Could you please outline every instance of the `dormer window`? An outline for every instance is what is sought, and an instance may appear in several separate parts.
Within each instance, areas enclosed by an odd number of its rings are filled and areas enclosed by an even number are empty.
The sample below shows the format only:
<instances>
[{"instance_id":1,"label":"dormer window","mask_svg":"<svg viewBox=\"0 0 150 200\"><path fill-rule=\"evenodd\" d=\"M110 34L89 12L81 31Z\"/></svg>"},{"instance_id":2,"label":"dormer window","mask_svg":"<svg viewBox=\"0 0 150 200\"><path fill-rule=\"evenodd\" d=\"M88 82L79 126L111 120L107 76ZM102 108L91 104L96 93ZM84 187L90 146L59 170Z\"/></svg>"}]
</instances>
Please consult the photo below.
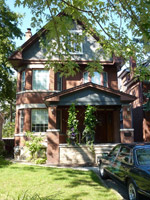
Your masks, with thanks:
<instances>
[{"instance_id":1,"label":"dormer window","mask_svg":"<svg viewBox=\"0 0 150 200\"><path fill-rule=\"evenodd\" d=\"M49 70L33 70L33 74L32 85L32 89L35 90L49 90Z\"/></svg>"},{"instance_id":2,"label":"dormer window","mask_svg":"<svg viewBox=\"0 0 150 200\"><path fill-rule=\"evenodd\" d=\"M24 91L25 89L25 71L23 71L21 75L21 91Z\"/></svg>"},{"instance_id":3,"label":"dormer window","mask_svg":"<svg viewBox=\"0 0 150 200\"><path fill-rule=\"evenodd\" d=\"M83 75L83 83L91 82L99 85L103 85L105 87L109 86L108 85L108 81L107 72L100 73L98 72L94 72L93 76L91 77L88 72L84 72Z\"/></svg>"}]
</instances>

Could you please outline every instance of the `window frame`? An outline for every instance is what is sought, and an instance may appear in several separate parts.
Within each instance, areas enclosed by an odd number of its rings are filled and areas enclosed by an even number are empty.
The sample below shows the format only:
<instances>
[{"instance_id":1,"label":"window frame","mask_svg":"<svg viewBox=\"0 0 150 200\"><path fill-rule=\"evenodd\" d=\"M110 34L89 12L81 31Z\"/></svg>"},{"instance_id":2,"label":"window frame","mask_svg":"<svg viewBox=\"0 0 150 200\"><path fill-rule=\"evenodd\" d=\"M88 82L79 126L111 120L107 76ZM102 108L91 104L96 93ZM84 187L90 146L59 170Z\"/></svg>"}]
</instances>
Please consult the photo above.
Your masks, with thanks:
<instances>
[{"instance_id":1,"label":"window frame","mask_svg":"<svg viewBox=\"0 0 150 200\"><path fill-rule=\"evenodd\" d=\"M104 71L105 72L100 73L96 71L93 73L97 73L95 72L99 73L100 82L99 80L99 83L101 84L95 83L92 81L92 77L90 76L88 71L84 71L83 74L83 84L89 82L91 82L95 84L100 85L105 87L108 87L108 73ZM87 72L88 74L88 81L85 82L85 80L84 76ZM107 79L106 84L106 86L104 84L104 74L106 74Z\"/></svg>"},{"instance_id":2,"label":"window frame","mask_svg":"<svg viewBox=\"0 0 150 200\"><path fill-rule=\"evenodd\" d=\"M20 110L19 115L19 129L20 133L23 133L24 129L24 110L22 110L24 109ZM22 124L22 122L23 122L23 123Z\"/></svg>"},{"instance_id":3,"label":"window frame","mask_svg":"<svg viewBox=\"0 0 150 200\"><path fill-rule=\"evenodd\" d=\"M68 49L68 52L73 55L75 54L78 55L83 54L83 42L80 42L79 47L80 45L80 51L76 51L76 49L74 52ZM75 37L73 36L78 33L80 35L82 35L82 30L70 30L69 32L71 33L71 37ZM72 41L70 41L70 45L72 49L73 47L75 50L74 46L76 43Z\"/></svg>"},{"instance_id":4,"label":"window frame","mask_svg":"<svg viewBox=\"0 0 150 200\"><path fill-rule=\"evenodd\" d=\"M42 132L40 133L45 132L46 132L46 131L48 128L48 109L42 108L34 108L32 109L31 110L31 131L35 133L37 133ZM34 131L33 128L33 111L35 111L36 110L47 110L47 126L44 127L45 129L45 131L40 131L42 130L38 131ZM41 125L44 125L44 123L42 124L41 122ZM36 130L36 125L35 128ZM41 127L39 128L41 129ZM42 128L43 130L43 126Z\"/></svg>"},{"instance_id":5,"label":"window frame","mask_svg":"<svg viewBox=\"0 0 150 200\"><path fill-rule=\"evenodd\" d=\"M50 71L46 69L33 69L32 72L32 90L40 90L38 91L45 90L43 91L48 90L49 90L50 86ZM47 79L48 82L46 86L48 88L44 89L46 88L43 89L39 88L41 89L36 89L36 87L34 87L35 83L33 82L35 81L34 77L37 77L33 74L37 71L47 71L48 75L47 76L48 81Z\"/></svg>"},{"instance_id":6,"label":"window frame","mask_svg":"<svg viewBox=\"0 0 150 200\"><path fill-rule=\"evenodd\" d=\"M62 91L63 85L63 79L60 75L60 72L57 72L56 75L56 90L61 91ZM58 80L58 76L60 79L60 89L58 89L58 83L59 85Z\"/></svg>"},{"instance_id":7,"label":"window frame","mask_svg":"<svg viewBox=\"0 0 150 200\"><path fill-rule=\"evenodd\" d=\"M23 72L22 70L21 77L21 91L25 91L26 79L26 74L25 69Z\"/></svg>"}]
</instances>

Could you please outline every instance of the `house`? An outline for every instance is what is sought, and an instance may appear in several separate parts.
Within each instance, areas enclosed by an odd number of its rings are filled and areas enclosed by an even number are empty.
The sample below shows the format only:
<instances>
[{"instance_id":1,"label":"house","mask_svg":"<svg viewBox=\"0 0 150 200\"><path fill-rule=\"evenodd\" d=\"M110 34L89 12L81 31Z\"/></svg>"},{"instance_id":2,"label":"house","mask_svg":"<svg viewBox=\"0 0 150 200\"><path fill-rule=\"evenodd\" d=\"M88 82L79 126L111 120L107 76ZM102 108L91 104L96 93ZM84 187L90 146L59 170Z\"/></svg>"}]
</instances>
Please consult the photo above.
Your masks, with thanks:
<instances>
[{"instance_id":1,"label":"house","mask_svg":"<svg viewBox=\"0 0 150 200\"><path fill-rule=\"evenodd\" d=\"M73 77L60 77L59 72L55 73L53 69L45 69L45 66L47 59L43 53L39 44L39 33L32 36L30 28L26 33L31 37L24 43L20 49L12 54L10 58L10 61L17 72L17 88L15 134L15 145L23 148L26 139L25 135L26 131L31 131L38 135L41 133L45 139L47 147L47 159L49 163L59 163L59 144L66 144L66 139L68 112L69 106L73 103L75 103L76 109L79 110L77 117L79 121L79 125L78 127L81 138L84 127L83 122L85 109L87 105L93 105L97 107L96 115L98 122L96 127L95 144L104 143L133 142L134 132L132 127L130 103L134 101L135 97L131 95L121 92L118 89L117 71L122 67L122 59L114 56L105 60L102 56L99 61L104 67L103 73L94 72L94 76L90 77L89 73L85 69L87 64L91 62L97 46L99 45L97 37L94 35L86 35L84 40L80 45L80 50L75 49L71 54L71 58L79 64L81 70ZM81 23L75 23L72 32L79 32L82 34L84 28ZM120 130L120 110L123 110L123 126ZM57 62L57 57L52 58Z\"/></svg>"},{"instance_id":2,"label":"house","mask_svg":"<svg viewBox=\"0 0 150 200\"><path fill-rule=\"evenodd\" d=\"M145 111L143 106L147 101L147 97L143 94L146 93L150 90L150 85L149 81L140 81L139 79L135 79L134 75L134 71L136 67L136 63L131 57L130 61L129 68L124 69L119 75L118 77L120 81L120 90L129 94L136 96L136 100L131 104L132 116L132 126L134 129L134 140L135 142L139 142L143 141L146 142L150 142L150 113L149 111ZM144 65L143 67L148 67Z\"/></svg>"},{"instance_id":3,"label":"house","mask_svg":"<svg viewBox=\"0 0 150 200\"><path fill-rule=\"evenodd\" d=\"M4 119L2 114L1 113L0 111L0 140L2 140L2 130Z\"/></svg>"}]
</instances>

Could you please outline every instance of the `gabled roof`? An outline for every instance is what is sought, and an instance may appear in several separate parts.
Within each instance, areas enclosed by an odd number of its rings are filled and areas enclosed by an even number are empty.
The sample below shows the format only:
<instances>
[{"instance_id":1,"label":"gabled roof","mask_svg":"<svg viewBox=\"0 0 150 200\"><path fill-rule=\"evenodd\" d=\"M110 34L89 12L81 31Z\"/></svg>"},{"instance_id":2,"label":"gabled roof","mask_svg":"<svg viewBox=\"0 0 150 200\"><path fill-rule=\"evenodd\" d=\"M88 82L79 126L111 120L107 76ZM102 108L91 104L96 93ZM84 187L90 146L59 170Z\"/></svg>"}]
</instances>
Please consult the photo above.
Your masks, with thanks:
<instances>
[{"instance_id":1,"label":"gabled roof","mask_svg":"<svg viewBox=\"0 0 150 200\"><path fill-rule=\"evenodd\" d=\"M70 95L72 93L81 92L85 89L88 88L92 88L96 89L100 92L103 92L120 98L121 103L129 103L133 102L136 98L137 97L118 91L120 90L116 90L99 85L95 84L91 82L90 82L83 84L72 88L61 91L57 93L52 94L45 97L45 101L46 105L50 104L47 102L59 102L61 97L65 96L66 95Z\"/></svg>"},{"instance_id":2,"label":"gabled roof","mask_svg":"<svg viewBox=\"0 0 150 200\"><path fill-rule=\"evenodd\" d=\"M22 57L23 51L25 51L27 49L37 41L38 41L43 34L47 31L45 27L46 27L46 25L42 28L29 39L17 50L9 57L9 61L12 63L13 67L17 70L17 68L24 64L28 63L27 60L23 60L23 55ZM100 61L103 65L114 65L116 63L119 67L123 65L123 59L119 57L117 57L113 55L113 59L112 60ZM99 36L98 36L93 32L95 31L90 30L90 34L94 37L96 41L99 41ZM77 23L83 27L83 29L85 29L85 25L82 21L78 20L77 19ZM46 63L47 60L37 60L39 61L34 60L34 63L38 62L45 63ZM66 15L67 14L61 13L58 16ZM75 61L80 64L83 61ZM86 62L90 62L92 61L88 61ZM101 44L102 46L104 45L102 44ZM32 62L31 59L30 62ZM86 64L85 61L84 64Z\"/></svg>"}]
</instances>

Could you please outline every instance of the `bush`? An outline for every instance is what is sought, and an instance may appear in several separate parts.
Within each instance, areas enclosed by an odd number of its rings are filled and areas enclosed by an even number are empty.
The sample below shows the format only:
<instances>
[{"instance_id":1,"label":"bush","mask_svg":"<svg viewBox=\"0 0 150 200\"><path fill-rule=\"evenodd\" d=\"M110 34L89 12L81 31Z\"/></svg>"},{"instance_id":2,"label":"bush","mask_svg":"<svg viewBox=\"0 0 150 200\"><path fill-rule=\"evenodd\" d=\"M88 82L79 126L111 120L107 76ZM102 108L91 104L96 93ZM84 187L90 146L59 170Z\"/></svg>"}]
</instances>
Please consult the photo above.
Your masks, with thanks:
<instances>
[{"instance_id":1,"label":"bush","mask_svg":"<svg viewBox=\"0 0 150 200\"><path fill-rule=\"evenodd\" d=\"M15 123L13 122L7 122L3 127L3 136L4 138L9 137L14 137L15 127Z\"/></svg>"},{"instance_id":2,"label":"bush","mask_svg":"<svg viewBox=\"0 0 150 200\"><path fill-rule=\"evenodd\" d=\"M29 139L29 141L26 141L25 144L28 149L30 154L30 158L27 159L29 160L37 162L35 161L39 162L35 164L42 164L46 162L46 150L44 146L42 144L43 138L40 136L35 136L34 133L30 132L27 132L27 136Z\"/></svg>"},{"instance_id":3,"label":"bush","mask_svg":"<svg viewBox=\"0 0 150 200\"><path fill-rule=\"evenodd\" d=\"M46 157L45 159L43 158L39 158L34 162L37 164L45 164L46 162Z\"/></svg>"}]
</instances>

